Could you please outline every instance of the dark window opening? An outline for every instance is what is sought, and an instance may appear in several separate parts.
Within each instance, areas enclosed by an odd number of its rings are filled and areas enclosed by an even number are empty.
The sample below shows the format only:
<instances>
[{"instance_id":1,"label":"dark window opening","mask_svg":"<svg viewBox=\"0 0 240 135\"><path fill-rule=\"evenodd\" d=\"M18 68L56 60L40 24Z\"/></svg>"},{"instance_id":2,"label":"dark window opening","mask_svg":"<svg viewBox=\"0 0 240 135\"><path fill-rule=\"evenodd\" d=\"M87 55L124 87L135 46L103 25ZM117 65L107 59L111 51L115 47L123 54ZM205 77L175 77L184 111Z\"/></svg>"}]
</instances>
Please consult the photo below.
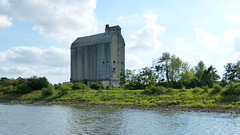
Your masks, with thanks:
<instances>
[{"instance_id":1,"label":"dark window opening","mask_svg":"<svg viewBox=\"0 0 240 135\"><path fill-rule=\"evenodd\" d=\"M105 64L105 61L103 61L103 64Z\"/></svg>"},{"instance_id":2,"label":"dark window opening","mask_svg":"<svg viewBox=\"0 0 240 135\"><path fill-rule=\"evenodd\" d=\"M108 64L108 61L107 62Z\"/></svg>"},{"instance_id":3,"label":"dark window opening","mask_svg":"<svg viewBox=\"0 0 240 135\"><path fill-rule=\"evenodd\" d=\"M115 61L112 62L115 63Z\"/></svg>"},{"instance_id":4,"label":"dark window opening","mask_svg":"<svg viewBox=\"0 0 240 135\"><path fill-rule=\"evenodd\" d=\"M123 64L123 62L120 63Z\"/></svg>"}]
</instances>

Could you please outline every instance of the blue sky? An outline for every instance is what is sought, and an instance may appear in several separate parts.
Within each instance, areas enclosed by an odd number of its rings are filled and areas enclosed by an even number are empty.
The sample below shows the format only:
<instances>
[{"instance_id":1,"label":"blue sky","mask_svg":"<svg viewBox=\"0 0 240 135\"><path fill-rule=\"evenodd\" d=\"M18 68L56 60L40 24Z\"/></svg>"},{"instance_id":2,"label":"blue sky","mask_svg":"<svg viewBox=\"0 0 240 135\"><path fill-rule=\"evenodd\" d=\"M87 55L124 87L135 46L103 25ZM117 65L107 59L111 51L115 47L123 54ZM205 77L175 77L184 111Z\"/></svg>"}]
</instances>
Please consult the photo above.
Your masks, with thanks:
<instances>
[{"instance_id":1,"label":"blue sky","mask_svg":"<svg viewBox=\"0 0 240 135\"><path fill-rule=\"evenodd\" d=\"M168 52L174 54L190 64L191 66L195 66L198 61L203 60L207 67L212 65L218 70L218 74L222 76L224 70L223 66L230 62L237 62L240 58L240 0L234 0L229 1L223 0L197 0L193 1L189 0L150 0L146 1L134 0L123 0L119 1L105 0L33 0L0 0L0 77L6 76L10 78L25 77L29 77L34 75L41 76L45 76L53 83L69 81L70 75L70 44L78 37L104 32L106 23L111 26L119 24L122 29L122 34L125 39L126 45L126 68L131 69L138 69L147 66L151 66L153 60L159 58L163 52Z\"/></svg>"}]
</instances>

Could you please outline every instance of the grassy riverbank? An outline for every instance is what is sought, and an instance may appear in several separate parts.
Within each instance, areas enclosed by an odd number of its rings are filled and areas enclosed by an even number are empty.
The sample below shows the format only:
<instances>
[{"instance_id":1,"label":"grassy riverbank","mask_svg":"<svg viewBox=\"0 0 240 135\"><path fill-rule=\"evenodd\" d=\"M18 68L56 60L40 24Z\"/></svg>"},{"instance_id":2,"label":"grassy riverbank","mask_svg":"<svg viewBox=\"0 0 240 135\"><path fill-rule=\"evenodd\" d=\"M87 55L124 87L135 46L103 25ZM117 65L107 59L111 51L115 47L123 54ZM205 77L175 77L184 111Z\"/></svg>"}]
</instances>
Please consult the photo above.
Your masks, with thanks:
<instances>
[{"instance_id":1,"label":"grassy riverbank","mask_svg":"<svg viewBox=\"0 0 240 135\"><path fill-rule=\"evenodd\" d=\"M125 90L121 89L105 90L90 90L92 89L84 90L73 90L67 93L62 94L60 90L54 90L52 95L47 96L43 96L42 91L38 90L30 93L24 94L6 94L0 93L0 99L2 102L7 101L7 102L16 101L28 101L37 102L42 101L46 102L67 103L71 102L72 103L80 103L78 102L86 103L92 105L116 105L125 106L148 107L152 107L175 108L199 108L222 109L237 109L240 107L240 103L239 96L235 95L223 95L219 93L213 94L214 89L206 89L196 88L194 89L167 89L166 88L167 92L160 94L150 94L145 91L147 90Z\"/></svg>"}]
</instances>

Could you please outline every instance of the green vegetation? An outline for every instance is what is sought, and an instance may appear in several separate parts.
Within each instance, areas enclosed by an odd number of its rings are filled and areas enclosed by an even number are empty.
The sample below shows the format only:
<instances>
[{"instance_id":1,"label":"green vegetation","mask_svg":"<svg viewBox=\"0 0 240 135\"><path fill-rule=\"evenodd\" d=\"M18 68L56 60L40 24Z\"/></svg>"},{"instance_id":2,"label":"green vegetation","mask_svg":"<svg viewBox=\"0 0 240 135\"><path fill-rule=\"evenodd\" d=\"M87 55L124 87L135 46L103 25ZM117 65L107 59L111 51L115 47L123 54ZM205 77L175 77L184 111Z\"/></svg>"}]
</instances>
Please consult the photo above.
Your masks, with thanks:
<instances>
[{"instance_id":1,"label":"green vegetation","mask_svg":"<svg viewBox=\"0 0 240 135\"><path fill-rule=\"evenodd\" d=\"M50 83L47 88L43 88L41 89L42 93L43 98L44 97L51 96L53 93L55 89L56 88L52 85Z\"/></svg>"},{"instance_id":2,"label":"green vegetation","mask_svg":"<svg viewBox=\"0 0 240 135\"><path fill-rule=\"evenodd\" d=\"M148 106L153 106L175 108L224 108L222 109L231 108L240 108L240 85L239 81L234 83L230 83L224 87L217 84L214 84L213 88L203 87L198 87L190 89L178 89L168 88L161 86L151 86L143 90L128 90L120 88L114 88L110 87L102 89L102 88L97 90L87 87L83 89L80 87L76 90L76 84L69 83L68 85L64 85L60 84L54 86L50 84L47 87L40 90L33 90L27 93L20 93L16 89L14 93L15 86L4 86L1 84L0 96L0 100L9 100L7 101L16 100L23 100L36 101L59 102L64 103L71 102L75 103L80 102L91 104L121 105ZM79 83L78 85L83 85Z\"/></svg>"},{"instance_id":3,"label":"green vegetation","mask_svg":"<svg viewBox=\"0 0 240 135\"><path fill-rule=\"evenodd\" d=\"M144 89L153 86L162 86L167 88L182 89L186 88L191 89L197 87L206 87L213 88L214 84L218 84L223 87L227 85L228 83L233 82L240 82L240 61L233 63L228 63L224 66L225 72L221 81L219 81L220 77L217 73L217 70L211 65L207 68L203 61L199 61L196 66L192 67L186 62L185 62L178 57L169 53L165 52L158 59L154 60L151 67L146 67L139 70L126 70L125 73L121 72L121 85L127 89Z\"/></svg>"},{"instance_id":4,"label":"green vegetation","mask_svg":"<svg viewBox=\"0 0 240 135\"><path fill-rule=\"evenodd\" d=\"M96 90L100 90L103 86L98 83L94 82L90 85L90 88Z\"/></svg>"},{"instance_id":5,"label":"green vegetation","mask_svg":"<svg viewBox=\"0 0 240 135\"><path fill-rule=\"evenodd\" d=\"M212 66L206 68L205 64L201 60L196 66L192 68L185 62L184 62L178 57L174 55L170 55L169 53L164 53L161 57L153 62L153 67L146 67L140 70L130 70L122 71L120 76L121 86L122 87L114 88L110 86L105 87L95 82L88 87L87 85L80 82L74 83L68 83L67 85L57 84L51 85L45 77L38 77L10 79L5 77L0 78L0 101L4 102L5 101L19 100L55 102L71 102L75 103L82 102L89 104L125 105L144 106L149 106L181 108L240 108L240 62L235 63L228 63L225 67L225 72L221 81L219 81L220 76L217 73L216 69Z\"/></svg>"}]
</instances>

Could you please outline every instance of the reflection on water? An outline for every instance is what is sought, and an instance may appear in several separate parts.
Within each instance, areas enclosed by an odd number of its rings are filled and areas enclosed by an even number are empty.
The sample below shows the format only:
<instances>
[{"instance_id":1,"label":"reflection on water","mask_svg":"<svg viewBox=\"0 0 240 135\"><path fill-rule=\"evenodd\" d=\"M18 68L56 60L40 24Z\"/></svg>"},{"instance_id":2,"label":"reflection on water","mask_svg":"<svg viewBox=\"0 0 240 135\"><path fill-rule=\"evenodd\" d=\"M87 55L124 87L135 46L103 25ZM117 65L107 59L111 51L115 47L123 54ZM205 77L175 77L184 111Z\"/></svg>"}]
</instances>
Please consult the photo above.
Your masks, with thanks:
<instances>
[{"instance_id":1,"label":"reflection on water","mask_svg":"<svg viewBox=\"0 0 240 135\"><path fill-rule=\"evenodd\" d=\"M121 134L123 135L128 134L133 135L137 134L164 135L184 135L223 134L236 135L240 134L240 125L239 121L240 119L239 115L230 114L208 113L186 112L170 112L148 111L133 109L113 109L107 108L85 107L50 106L13 105L6 105L0 104L0 134L7 135L14 135L18 134L31 135L63 135L96 134L110 135L117 134Z\"/></svg>"}]
</instances>

